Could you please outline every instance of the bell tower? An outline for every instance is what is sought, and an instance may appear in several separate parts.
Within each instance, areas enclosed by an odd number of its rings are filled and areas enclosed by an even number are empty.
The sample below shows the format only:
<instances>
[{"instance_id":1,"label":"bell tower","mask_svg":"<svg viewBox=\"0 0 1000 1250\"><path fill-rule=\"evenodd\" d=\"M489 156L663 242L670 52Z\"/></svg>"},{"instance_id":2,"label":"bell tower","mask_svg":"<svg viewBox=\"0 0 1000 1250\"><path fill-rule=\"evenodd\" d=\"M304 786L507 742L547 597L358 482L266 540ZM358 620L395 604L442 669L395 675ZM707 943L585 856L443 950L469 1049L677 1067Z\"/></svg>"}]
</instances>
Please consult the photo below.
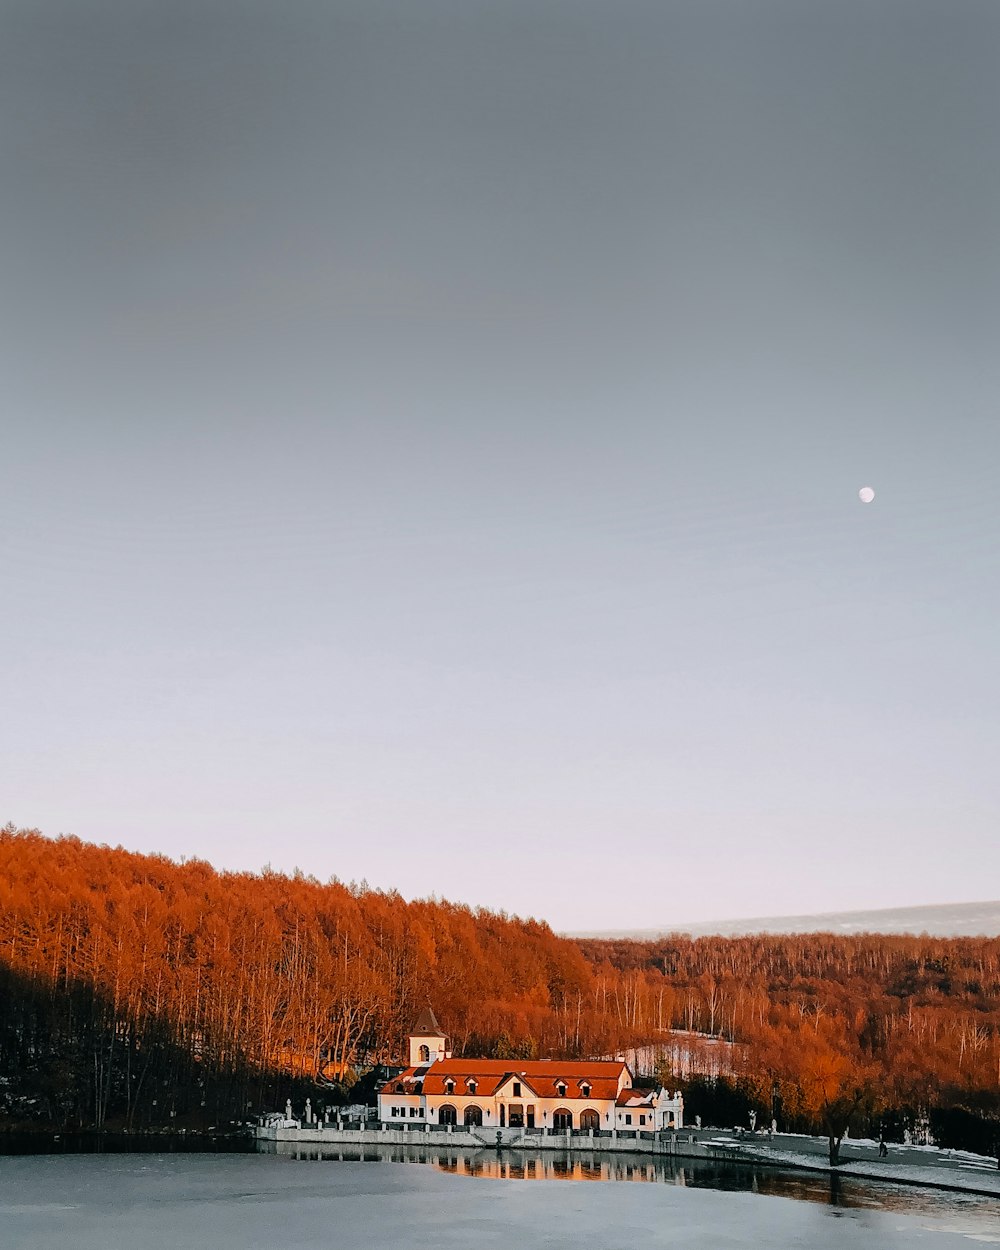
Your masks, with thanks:
<instances>
[{"instance_id":1,"label":"bell tower","mask_svg":"<svg viewBox=\"0 0 1000 1250\"><path fill-rule=\"evenodd\" d=\"M447 1036L441 1031L432 1009L428 1006L420 1014L409 1035L409 1066L414 1067L427 1065L443 1059L451 1059L452 1051Z\"/></svg>"}]
</instances>

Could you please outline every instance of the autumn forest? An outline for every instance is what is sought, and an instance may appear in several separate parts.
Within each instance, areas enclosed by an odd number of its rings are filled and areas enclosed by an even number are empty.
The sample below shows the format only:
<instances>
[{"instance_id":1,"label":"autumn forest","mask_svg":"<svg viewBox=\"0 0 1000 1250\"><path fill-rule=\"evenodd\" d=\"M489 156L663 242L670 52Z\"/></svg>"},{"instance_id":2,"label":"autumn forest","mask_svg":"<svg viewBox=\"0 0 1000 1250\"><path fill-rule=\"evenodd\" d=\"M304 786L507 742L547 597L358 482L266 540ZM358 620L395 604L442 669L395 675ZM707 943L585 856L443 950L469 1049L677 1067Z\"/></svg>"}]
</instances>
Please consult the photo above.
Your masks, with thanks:
<instances>
[{"instance_id":1,"label":"autumn forest","mask_svg":"<svg viewBox=\"0 0 1000 1250\"><path fill-rule=\"evenodd\" d=\"M0 831L0 1124L144 1130L166 1126L205 1128L239 1122L305 1093L327 1104L363 1099L374 1068L400 1062L409 1023L428 1002L451 1035L455 1053L506 1057L639 1055L644 1078L684 1089L689 1119L700 1113L706 1123L746 1123L746 1113L838 1139L845 1129L899 1136L928 1124L939 1143L991 1151L1000 1133L1000 940L828 934L711 939L674 935L651 942L576 940L556 936L546 924L434 900L404 901L398 894L299 875L220 873L205 862L169 860L8 827ZM683 1066L668 1041L685 1037Z\"/></svg>"}]
</instances>

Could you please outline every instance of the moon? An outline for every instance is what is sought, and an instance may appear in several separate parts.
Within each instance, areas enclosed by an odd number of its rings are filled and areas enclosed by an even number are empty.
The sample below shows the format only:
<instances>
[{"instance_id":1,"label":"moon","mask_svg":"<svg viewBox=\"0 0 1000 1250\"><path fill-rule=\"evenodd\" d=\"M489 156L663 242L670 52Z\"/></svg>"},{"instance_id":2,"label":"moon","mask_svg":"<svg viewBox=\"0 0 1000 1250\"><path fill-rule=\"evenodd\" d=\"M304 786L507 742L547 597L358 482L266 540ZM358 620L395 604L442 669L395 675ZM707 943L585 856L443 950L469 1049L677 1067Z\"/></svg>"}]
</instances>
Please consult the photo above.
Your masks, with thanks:
<instances>
[{"instance_id":1,"label":"moon","mask_svg":"<svg viewBox=\"0 0 1000 1250\"><path fill-rule=\"evenodd\" d=\"M872 502L875 497L875 491L869 486L864 486L859 490L858 494L861 501L867 504Z\"/></svg>"}]
</instances>

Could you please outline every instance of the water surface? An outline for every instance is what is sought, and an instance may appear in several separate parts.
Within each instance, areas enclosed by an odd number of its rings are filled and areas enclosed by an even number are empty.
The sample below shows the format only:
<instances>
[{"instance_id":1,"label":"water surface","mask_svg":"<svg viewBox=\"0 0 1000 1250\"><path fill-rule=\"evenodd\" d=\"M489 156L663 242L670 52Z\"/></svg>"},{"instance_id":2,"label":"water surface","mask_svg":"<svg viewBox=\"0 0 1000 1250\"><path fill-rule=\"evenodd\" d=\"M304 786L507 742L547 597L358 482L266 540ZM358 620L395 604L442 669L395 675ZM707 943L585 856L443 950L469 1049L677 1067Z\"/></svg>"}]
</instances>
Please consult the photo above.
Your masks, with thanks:
<instances>
[{"instance_id":1,"label":"water surface","mask_svg":"<svg viewBox=\"0 0 1000 1250\"><path fill-rule=\"evenodd\" d=\"M291 1153L7 1156L0 1158L0 1244L7 1250L154 1250L208 1246L213 1250L376 1249L515 1247L519 1250L647 1250L683 1246L685 1250L738 1250L768 1246L830 1250L969 1247L971 1241L1000 1243L1000 1206L996 1200L878 1185L853 1180L688 1162L542 1156L518 1159L486 1151L475 1154L389 1150L368 1161L297 1158Z\"/></svg>"}]
</instances>

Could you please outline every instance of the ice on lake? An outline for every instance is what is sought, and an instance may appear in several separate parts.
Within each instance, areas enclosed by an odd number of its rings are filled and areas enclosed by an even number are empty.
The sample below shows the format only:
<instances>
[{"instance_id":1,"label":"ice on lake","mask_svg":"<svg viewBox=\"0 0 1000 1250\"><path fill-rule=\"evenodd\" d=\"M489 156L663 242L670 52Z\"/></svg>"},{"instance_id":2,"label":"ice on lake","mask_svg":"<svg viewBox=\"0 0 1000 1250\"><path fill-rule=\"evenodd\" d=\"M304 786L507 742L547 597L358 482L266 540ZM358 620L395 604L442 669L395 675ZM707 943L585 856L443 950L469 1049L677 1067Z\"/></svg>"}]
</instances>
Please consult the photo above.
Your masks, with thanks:
<instances>
[{"instance_id":1,"label":"ice on lake","mask_svg":"<svg viewBox=\"0 0 1000 1250\"><path fill-rule=\"evenodd\" d=\"M681 1169L642 1173L646 1184L615 1181L567 1183L566 1179L512 1179L508 1164L484 1151L478 1176L445 1160L429 1159L430 1164L309 1160L276 1154L62 1155L0 1157L0 1245L6 1250L154 1250L209 1246L214 1250L405 1249L515 1247L519 1250L625 1250L682 1247L686 1250L740 1250L745 1247L807 1247L814 1250L968 1246L970 1241L1000 1243L1000 1204L991 1199L841 1183L832 1189L829 1178L756 1176L745 1190L711 1188L712 1177ZM562 1176L585 1175L567 1167Z\"/></svg>"}]
</instances>

